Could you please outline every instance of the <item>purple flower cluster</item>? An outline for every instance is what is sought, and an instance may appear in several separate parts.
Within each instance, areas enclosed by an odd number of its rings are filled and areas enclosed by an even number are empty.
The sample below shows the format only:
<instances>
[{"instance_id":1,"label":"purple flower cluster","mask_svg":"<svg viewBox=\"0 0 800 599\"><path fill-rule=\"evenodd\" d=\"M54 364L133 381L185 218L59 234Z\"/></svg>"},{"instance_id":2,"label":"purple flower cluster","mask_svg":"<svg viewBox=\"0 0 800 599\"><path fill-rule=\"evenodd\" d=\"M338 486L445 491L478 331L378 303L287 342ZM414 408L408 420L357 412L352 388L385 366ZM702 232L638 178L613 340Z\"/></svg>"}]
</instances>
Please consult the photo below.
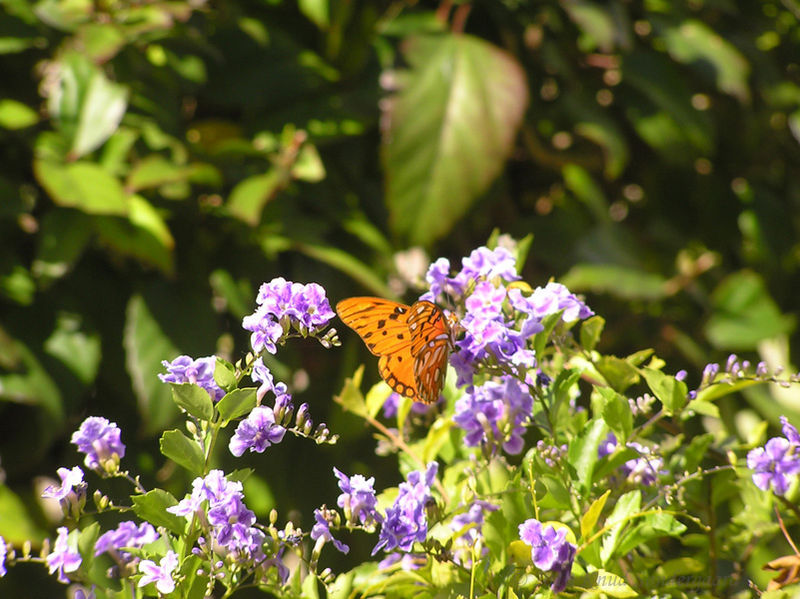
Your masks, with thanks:
<instances>
[{"instance_id":1,"label":"purple flower cluster","mask_svg":"<svg viewBox=\"0 0 800 599\"><path fill-rule=\"evenodd\" d=\"M342 492L337 500L337 506L343 508L348 525L358 522L363 525L369 526L382 519L376 508L377 501L374 488L374 476L367 479L363 476L357 474L349 477L335 467L333 469L335 475L339 480L339 486Z\"/></svg>"},{"instance_id":2,"label":"purple flower cluster","mask_svg":"<svg viewBox=\"0 0 800 599\"><path fill-rule=\"evenodd\" d=\"M544 572L555 572L555 578L551 585L551 590L557 593L564 590L571 574L572 565L576 554L577 547L566 540L566 528L557 529L551 525L543 527L542 523L535 519L529 519L519 525L519 533L520 539L531 547L531 558L535 567Z\"/></svg>"},{"instance_id":3,"label":"purple flower cluster","mask_svg":"<svg viewBox=\"0 0 800 599\"><path fill-rule=\"evenodd\" d=\"M489 381L480 386L474 387L456 402L453 419L456 425L466 431L465 440L466 445L471 447L481 445L487 446L493 449L501 445L508 454L518 454L522 449L524 444L522 436L525 430L525 426L532 414L533 406L532 396L526 386L511 375L503 375L499 382Z\"/></svg>"},{"instance_id":4,"label":"purple flower cluster","mask_svg":"<svg viewBox=\"0 0 800 599\"><path fill-rule=\"evenodd\" d=\"M265 350L273 354L277 352L276 343L292 328L298 330L304 336L315 333L325 326L335 315L331 308L324 289L316 283L304 284L289 282L279 276L268 283L261 284L256 301L259 306L254 313L243 318L242 327L251 332L251 346L257 354Z\"/></svg>"},{"instance_id":5,"label":"purple flower cluster","mask_svg":"<svg viewBox=\"0 0 800 599\"><path fill-rule=\"evenodd\" d=\"M203 547L222 548L225 552L236 555L240 563L259 563L265 558L262 548L265 538L264 533L254 526L256 519L254 513L245 506L241 483L237 481L228 481L221 470L213 470L204 478L196 478L193 482L193 492L167 511L186 518L190 522L195 516L203 523L207 524L209 538L203 538L198 541Z\"/></svg>"},{"instance_id":6,"label":"purple flower cluster","mask_svg":"<svg viewBox=\"0 0 800 599\"><path fill-rule=\"evenodd\" d=\"M636 442L627 442L626 447L633 449L639 453L641 457L628 460L619 469L632 483L650 486L656 483L659 475L668 473L663 468L663 461L660 457L652 455L651 449ZM610 433L598 448L598 457L602 458L613 453L616 449L618 442L614 433Z\"/></svg>"},{"instance_id":7,"label":"purple flower cluster","mask_svg":"<svg viewBox=\"0 0 800 599\"><path fill-rule=\"evenodd\" d=\"M175 588L175 582L173 578L173 573L176 569L179 561L177 554L170 549L157 565L153 560L143 560L139 565L139 571L143 574L139 581L138 586L142 587L154 582L159 593L164 594L171 593Z\"/></svg>"},{"instance_id":8,"label":"purple flower cluster","mask_svg":"<svg viewBox=\"0 0 800 599\"><path fill-rule=\"evenodd\" d=\"M71 582L66 574L76 571L80 566L82 562L82 558L77 550L77 536L73 535L72 539L69 538L68 528L62 526L57 529L58 536L55 542L52 552L46 556L46 562L48 566L50 574L57 572L57 577L59 581L65 584Z\"/></svg>"},{"instance_id":9,"label":"purple flower cluster","mask_svg":"<svg viewBox=\"0 0 800 599\"><path fill-rule=\"evenodd\" d=\"M406 482L399 484L399 493L392 506L388 507L381 523L382 525L379 535L379 540L372 552L373 556L380 548L387 552L396 548L408 553L415 541L422 542L426 539L428 530L426 511L426 505L432 498L430 489L438 469L438 463L431 462L428 466L423 478L423 473L419 471L414 471L409 474Z\"/></svg>"},{"instance_id":10,"label":"purple flower cluster","mask_svg":"<svg viewBox=\"0 0 800 599\"><path fill-rule=\"evenodd\" d=\"M98 556L105 552L110 552L116 555L125 563L132 564L138 561L129 553L121 550L125 548L140 548L159 539L159 535L151 524L146 522L142 523L138 526L132 521L122 521L115 530L107 531L96 540L94 556Z\"/></svg>"},{"instance_id":11,"label":"purple flower cluster","mask_svg":"<svg viewBox=\"0 0 800 599\"><path fill-rule=\"evenodd\" d=\"M491 281L498 278L508 281L514 281L520 278L516 271L516 260L509 250L503 247L498 247L493 250L483 247L479 247L471 252L470 256L462 259L462 269L454 276L450 277L451 267L450 262L445 258L440 258L431 264L426 275L426 280L429 285L429 290L420 299L435 302L445 295L452 297L457 301L461 299L474 283L482 280Z\"/></svg>"},{"instance_id":12,"label":"purple flower cluster","mask_svg":"<svg viewBox=\"0 0 800 599\"><path fill-rule=\"evenodd\" d=\"M219 387L214 378L214 373L216 366L216 357L210 356L194 359L186 355L182 355L170 362L162 360L162 365L167 369L167 373L157 375L163 383L188 383L196 385L202 388L209 394L213 401L218 401L225 395L225 391Z\"/></svg>"},{"instance_id":13,"label":"purple flower cluster","mask_svg":"<svg viewBox=\"0 0 800 599\"><path fill-rule=\"evenodd\" d=\"M563 322L571 322L576 320L589 318L595 313L583 302L563 285L555 282L551 282L542 287L536 288L530 296L524 296L520 289L510 289L508 294L511 305L516 309L532 318L540 320L549 315L563 310L562 317Z\"/></svg>"},{"instance_id":14,"label":"purple flower cluster","mask_svg":"<svg viewBox=\"0 0 800 599\"><path fill-rule=\"evenodd\" d=\"M800 472L800 435L795 427L789 423L786 417L781 416L782 430L784 437L774 437L767 441L764 447L756 448L747 453L747 466L754 471L752 479L755 485L760 489L766 491L771 488L777 495L783 495L788 491L792 478Z\"/></svg>"},{"instance_id":15,"label":"purple flower cluster","mask_svg":"<svg viewBox=\"0 0 800 599\"><path fill-rule=\"evenodd\" d=\"M468 567L472 564L472 549L482 538L482 529L486 513L497 510L498 506L483 500L475 500L467 511L454 516L450 525L451 530L456 533L460 533L453 544L456 562ZM485 556L488 552L488 547L482 546L479 557Z\"/></svg>"},{"instance_id":16,"label":"purple flower cluster","mask_svg":"<svg viewBox=\"0 0 800 599\"><path fill-rule=\"evenodd\" d=\"M125 454L125 447L120 438L121 432L115 423L110 423L107 419L100 417L88 417L81 425L79 430L72 434L71 442L77 445L79 451L85 454L84 462L87 467L101 474L117 472L120 460Z\"/></svg>"},{"instance_id":17,"label":"purple flower cluster","mask_svg":"<svg viewBox=\"0 0 800 599\"><path fill-rule=\"evenodd\" d=\"M277 423L272 409L266 406L258 406L251 411L247 418L240 422L229 444L229 449L234 456L239 457L248 449L262 454L269 445L280 443L285 435L286 429Z\"/></svg>"}]
</instances>

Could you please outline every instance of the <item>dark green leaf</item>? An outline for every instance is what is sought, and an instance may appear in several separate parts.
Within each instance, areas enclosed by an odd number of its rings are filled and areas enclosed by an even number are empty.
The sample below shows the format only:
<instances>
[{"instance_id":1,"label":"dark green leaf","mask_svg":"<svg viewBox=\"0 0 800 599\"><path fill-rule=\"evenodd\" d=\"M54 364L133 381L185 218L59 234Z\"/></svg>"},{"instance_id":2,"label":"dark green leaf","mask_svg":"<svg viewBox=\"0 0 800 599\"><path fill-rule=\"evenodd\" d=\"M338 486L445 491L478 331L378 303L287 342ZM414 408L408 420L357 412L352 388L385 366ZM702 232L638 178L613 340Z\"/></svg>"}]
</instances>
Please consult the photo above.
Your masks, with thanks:
<instances>
[{"instance_id":1,"label":"dark green leaf","mask_svg":"<svg viewBox=\"0 0 800 599\"><path fill-rule=\"evenodd\" d=\"M623 443L627 442L633 427L633 415L629 405L627 399L612 389L607 387L596 387L595 390L602 397L601 408L601 416L608 426L615 434L619 442Z\"/></svg>"},{"instance_id":2,"label":"dark green leaf","mask_svg":"<svg viewBox=\"0 0 800 599\"><path fill-rule=\"evenodd\" d=\"M44 347L47 352L61 361L84 385L93 382L98 370L101 356L100 336L96 333L89 333L82 329L81 317L74 314L61 313L58 318L55 329L45 342Z\"/></svg>"},{"instance_id":3,"label":"dark green leaf","mask_svg":"<svg viewBox=\"0 0 800 599\"><path fill-rule=\"evenodd\" d=\"M575 468L582 489L588 489L592 479L592 473L598 458L597 450L601 441L606 435L608 430L604 421L598 418L590 421L583 429L575 440L569 446L568 461L571 466Z\"/></svg>"}]
</instances>

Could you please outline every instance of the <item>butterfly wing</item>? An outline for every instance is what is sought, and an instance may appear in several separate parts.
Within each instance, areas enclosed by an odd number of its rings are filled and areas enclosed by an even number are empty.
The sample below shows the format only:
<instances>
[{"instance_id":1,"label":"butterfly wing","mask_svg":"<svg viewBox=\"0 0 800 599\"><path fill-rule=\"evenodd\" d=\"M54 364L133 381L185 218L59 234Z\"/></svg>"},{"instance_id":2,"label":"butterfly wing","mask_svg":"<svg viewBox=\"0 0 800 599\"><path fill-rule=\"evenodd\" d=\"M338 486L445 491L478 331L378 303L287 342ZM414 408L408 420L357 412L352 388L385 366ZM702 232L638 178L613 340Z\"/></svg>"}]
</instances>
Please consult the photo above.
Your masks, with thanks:
<instances>
[{"instance_id":1,"label":"butterfly wing","mask_svg":"<svg viewBox=\"0 0 800 599\"><path fill-rule=\"evenodd\" d=\"M403 304L375 297L355 297L340 301L336 307L337 313L344 323L358 333L371 353L377 356L381 356L398 352L409 351L411 340L407 324L407 319L410 308Z\"/></svg>"},{"instance_id":2,"label":"butterfly wing","mask_svg":"<svg viewBox=\"0 0 800 599\"><path fill-rule=\"evenodd\" d=\"M418 301L411 307L408 319L408 327L412 337L410 352L414 358L413 373L419 400L425 403L432 403L438 400L444 384L448 357L452 346L452 338L449 322L440 308L431 302L425 301Z\"/></svg>"},{"instance_id":3,"label":"butterfly wing","mask_svg":"<svg viewBox=\"0 0 800 599\"><path fill-rule=\"evenodd\" d=\"M414 359L411 350L412 336L408 328L407 320L410 308L406 305L379 298L369 297L356 297L340 301L336 307L336 311L343 322L359 334L372 354L379 356L379 373L386 383L399 394L419 402L413 369Z\"/></svg>"}]
</instances>

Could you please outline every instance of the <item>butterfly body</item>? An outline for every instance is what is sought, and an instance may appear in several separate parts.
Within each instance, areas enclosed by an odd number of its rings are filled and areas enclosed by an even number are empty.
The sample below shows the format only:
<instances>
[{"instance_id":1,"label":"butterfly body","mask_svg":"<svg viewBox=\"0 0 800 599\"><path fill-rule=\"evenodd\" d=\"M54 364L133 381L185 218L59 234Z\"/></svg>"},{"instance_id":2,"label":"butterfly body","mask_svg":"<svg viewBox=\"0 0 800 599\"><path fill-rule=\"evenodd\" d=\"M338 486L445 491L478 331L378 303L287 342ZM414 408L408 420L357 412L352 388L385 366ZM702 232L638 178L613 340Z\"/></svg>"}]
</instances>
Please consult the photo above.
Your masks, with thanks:
<instances>
[{"instance_id":1,"label":"butterfly body","mask_svg":"<svg viewBox=\"0 0 800 599\"><path fill-rule=\"evenodd\" d=\"M379 357L379 371L381 376L392 389L399 394L419 402L432 403L438 400L444 384L448 356L453 346L452 330L448 319L439 307L429 301L418 301L410 306L375 297L354 297L337 303L336 310L342 321L359 334L371 353Z\"/></svg>"}]
</instances>

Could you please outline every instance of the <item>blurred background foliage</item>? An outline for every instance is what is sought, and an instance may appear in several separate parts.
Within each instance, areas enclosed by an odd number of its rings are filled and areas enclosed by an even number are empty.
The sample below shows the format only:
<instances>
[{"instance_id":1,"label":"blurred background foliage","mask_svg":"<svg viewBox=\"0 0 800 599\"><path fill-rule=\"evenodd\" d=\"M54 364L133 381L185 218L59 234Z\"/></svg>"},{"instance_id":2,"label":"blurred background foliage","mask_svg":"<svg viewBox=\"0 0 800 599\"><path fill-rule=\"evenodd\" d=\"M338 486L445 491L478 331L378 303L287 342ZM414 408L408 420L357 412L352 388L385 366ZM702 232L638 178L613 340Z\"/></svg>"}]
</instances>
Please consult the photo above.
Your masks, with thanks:
<instances>
[{"instance_id":1,"label":"blurred background foliage","mask_svg":"<svg viewBox=\"0 0 800 599\"><path fill-rule=\"evenodd\" d=\"M162 361L182 353L240 358L248 346L240 319L253 310L257 285L276 277L324 284L332 301L361 293L411 300L429 259L445 256L456 262L494 231L535 238L522 275L535 287L554 277L585 297L609 323L600 349L620 356L650 346L696 383L703 365L735 352L791 368L800 280L800 5L794 0L742 2L731 0L577 0L448 2L311 0L166 1L0 0L0 435L5 484L0 487L0 533L13 543L46 537L54 522L37 501L42 477L78 460L68 437L86 415L101 415L121 424L129 468L182 495L183 474L158 458L156 433L178 422L168 388L155 378ZM312 508L337 496L330 467L375 472L378 487L398 482L382 474L369 435L329 401L360 362L369 360L355 337L342 331L344 347L327 352L311 341L288 345L270 364L317 420L327 420L343 440L331 449L291 439L250 461L257 471L248 484L248 502L262 516L274 505L306 527ZM781 413L800 418L797 392L756 386L720 404L723 428L733 433L761 418L774 422ZM29 580L33 569L22 567L10 576Z\"/></svg>"}]
</instances>

